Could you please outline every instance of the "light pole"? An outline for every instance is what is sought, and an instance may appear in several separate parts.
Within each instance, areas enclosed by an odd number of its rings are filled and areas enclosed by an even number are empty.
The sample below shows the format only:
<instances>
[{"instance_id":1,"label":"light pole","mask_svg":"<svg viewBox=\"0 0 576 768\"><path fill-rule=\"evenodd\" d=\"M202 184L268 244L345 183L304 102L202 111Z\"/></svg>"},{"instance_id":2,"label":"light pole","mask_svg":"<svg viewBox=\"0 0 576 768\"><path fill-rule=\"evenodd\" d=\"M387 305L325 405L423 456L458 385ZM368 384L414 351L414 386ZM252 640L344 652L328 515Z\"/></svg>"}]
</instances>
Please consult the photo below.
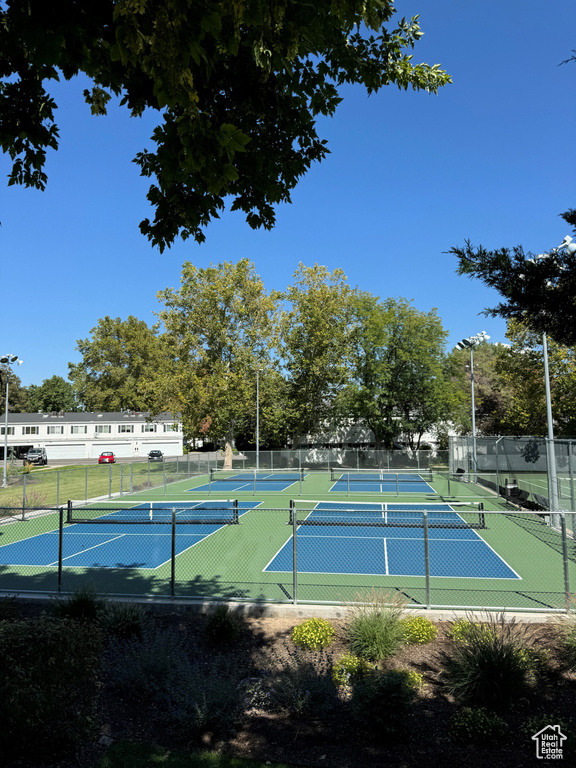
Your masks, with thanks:
<instances>
[{"instance_id":1,"label":"light pole","mask_svg":"<svg viewBox=\"0 0 576 768\"><path fill-rule=\"evenodd\" d=\"M256 470L259 471L259 375L260 369L256 367Z\"/></svg>"},{"instance_id":2,"label":"light pole","mask_svg":"<svg viewBox=\"0 0 576 768\"><path fill-rule=\"evenodd\" d=\"M544 366L548 440L547 441L547 469L549 492L549 502L552 513L559 511L558 490L556 470L556 464L551 396L548 359L547 336L545 331L542 336ZM568 256L576 256L576 244L570 236L566 236L560 245L547 253L539 254L527 261L533 264L549 258L554 259L561 251L565 251ZM547 281L548 287L554 287L552 282Z\"/></svg>"},{"instance_id":3,"label":"light pole","mask_svg":"<svg viewBox=\"0 0 576 768\"><path fill-rule=\"evenodd\" d=\"M16 362L19 366L23 362L17 355L9 354L0 357L0 364L6 365L6 385L4 431L4 446L3 469L3 479L2 488L7 488L7 464L8 442L8 404L9 382L9 376L11 371L10 366Z\"/></svg>"},{"instance_id":4,"label":"light pole","mask_svg":"<svg viewBox=\"0 0 576 768\"><path fill-rule=\"evenodd\" d=\"M475 474L477 470L476 430L475 417L475 400L474 377L474 368L473 349L490 338L484 330L474 336L469 337L462 340L456 344L456 349L470 349L471 394L472 424L473 450L473 469Z\"/></svg>"}]
</instances>

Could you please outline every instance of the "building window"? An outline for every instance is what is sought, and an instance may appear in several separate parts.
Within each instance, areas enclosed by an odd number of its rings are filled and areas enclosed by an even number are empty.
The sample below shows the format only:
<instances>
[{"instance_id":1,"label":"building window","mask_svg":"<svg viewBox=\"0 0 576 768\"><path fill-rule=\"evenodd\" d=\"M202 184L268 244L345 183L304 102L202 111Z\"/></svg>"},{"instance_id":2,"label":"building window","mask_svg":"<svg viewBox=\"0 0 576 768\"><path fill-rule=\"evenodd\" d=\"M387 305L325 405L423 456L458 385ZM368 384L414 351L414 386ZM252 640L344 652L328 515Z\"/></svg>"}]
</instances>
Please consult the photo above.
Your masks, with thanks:
<instances>
[{"instance_id":1,"label":"building window","mask_svg":"<svg viewBox=\"0 0 576 768\"><path fill-rule=\"evenodd\" d=\"M152 424L148 423L143 425L142 424L141 431L144 432L156 432L156 424Z\"/></svg>"},{"instance_id":2,"label":"building window","mask_svg":"<svg viewBox=\"0 0 576 768\"><path fill-rule=\"evenodd\" d=\"M110 434L111 432L111 426L109 425L95 425L95 431L98 435L98 433L103 434Z\"/></svg>"},{"instance_id":3,"label":"building window","mask_svg":"<svg viewBox=\"0 0 576 768\"><path fill-rule=\"evenodd\" d=\"M166 432L171 432L178 431L178 425L176 424L164 424L163 426L163 430L166 434Z\"/></svg>"},{"instance_id":4,"label":"building window","mask_svg":"<svg viewBox=\"0 0 576 768\"><path fill-rule=\"evenodd\" d=\"M72 426L71 427L71 434L86 434L87 432L87 426L85 425L74 425Z\"/></svg>"},{"instance_id":5,"label":"building window","mask_svg":"<svg viewBox=\"0 0 576 768\"><path fill-rule=\"evenodd\" d=\"M47 427L47 434L64 434L64 427L61 425L51 425Z\"/></svg>"},{"instance_id":6,"label":"building window","mask_svg":"<svg viewBox=\"0 0 576 768\"><path fill-rule=\"evenodd\" d=\"M22 434L25 435L38 435L39 433L39 427L37 426L28 426L22 428Z\"/></svg>"},{"instance_id":7,"label":"building window","mask_svg":"<svg viewBox=\"0 0 576 768\"><path fill-rule=\"evenodd\" d=\"M15 433L15 428L13 427L8 427L6 432L6 426L5 428L4 426L0 428L0 434L2 435L6 435L6 434L10 435L14 435Z\"/></svg>"},{"instance_id":8,"label":"building window","mask_svg":"<svg viewBox=\"0 0 576 768\"><path fill-rule=\"evenodd\" d=\"M121 433L133 433L134 431L134 425L132 424L122 424L118 426L118 432Z\"/></svg>"}]
</instances>

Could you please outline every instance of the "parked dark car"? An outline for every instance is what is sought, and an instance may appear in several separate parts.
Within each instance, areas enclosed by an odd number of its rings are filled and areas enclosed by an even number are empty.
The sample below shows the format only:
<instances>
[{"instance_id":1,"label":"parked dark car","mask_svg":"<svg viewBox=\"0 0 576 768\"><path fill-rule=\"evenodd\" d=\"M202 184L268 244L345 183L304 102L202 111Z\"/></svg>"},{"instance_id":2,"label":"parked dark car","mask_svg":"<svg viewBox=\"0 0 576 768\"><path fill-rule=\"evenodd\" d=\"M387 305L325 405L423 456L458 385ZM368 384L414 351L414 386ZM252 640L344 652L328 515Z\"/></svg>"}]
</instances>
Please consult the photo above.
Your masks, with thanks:
<instances>
[{"instance_id":1,"label":"parked dark car","mask_svg":"<svg viewBox=\"0 0 576 768\"><path fill-rule=\"evenodd\" d=\"M44 448L30 448L23 458L23 464L30 463L37 465L47 465L48 461L46 451Z\"/></svg>"},{"instance_id":2,"label":"parked dark car","mask_svg":"<svg viewBox=\"0 0 576 768\"><path fill-rule=\"evenodd\" d=\"M109 452L104 452L100 455L98 460L99 464L114 463L115 463L115 454L112 452L107 451Z\"/></svg>"},{"instance_id":3,"label":"parked dark car","mask_svg":"<svg viewBox=\"0 0 576 768\"><path fill-rule=\"evenodd\" d=\"M161 462L164 460L163 453L159 450L151 450L148 454L148 460L151 461L157 461Z\"/></svg>"}]
</instances>

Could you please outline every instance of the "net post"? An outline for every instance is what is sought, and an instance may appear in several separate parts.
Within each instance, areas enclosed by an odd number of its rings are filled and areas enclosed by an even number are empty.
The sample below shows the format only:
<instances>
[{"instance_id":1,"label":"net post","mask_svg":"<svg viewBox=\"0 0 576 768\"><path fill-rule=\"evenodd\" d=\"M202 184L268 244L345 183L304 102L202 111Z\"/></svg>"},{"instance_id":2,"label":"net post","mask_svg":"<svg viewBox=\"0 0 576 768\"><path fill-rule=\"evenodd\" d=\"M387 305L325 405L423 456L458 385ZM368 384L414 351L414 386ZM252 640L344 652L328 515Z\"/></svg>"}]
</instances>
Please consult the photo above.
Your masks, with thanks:
<instances>
[{"instance_id":1,"label":"net post","mask_svg":"<svg viewBox=\"0 0 576 768\"><path fill-rule=\"evenodd\" d=\"M67 522L68 524L72 523L72 500L69 499L67 503Z\"/></svg>"},{"instance_id":2,"label":"net post","mask_svg":"<svg viewBox=\"0 0 576 768\"><path fill-rule=\"evenodd\" d=\"M57 583L57 590L59 594L61 592L62 582L63 551L63 538L64 516L64 507L59 507L59 519L58 542L58 560Z\"/></svg>"},{"instance_id":3,"label":"net post","mask_svg":"<svg viewBox=\"0 0 576 768\"><path fill-rule=\"evenodd\" d=\"M233 523L238 525L239 521L239 502L237 498L233 500Z\"/></svg>"},{"instance_id":4,"label":"net post","mask_svg":"<svg viewBox=\"0 0 576 768\"><path fill-rule=\"evenodd\" d=\"M170 596L173 600L175 596L175 575L176 553L176 512L175 508L172 508L171 525L171 566L170 589Z\"/></svg>"},{"instance_id":5,"label":"net post","mask_svg":"<svg viewBox=\"0 0 576 768\"><path fill-rule=\"evenodd\" d=\"M293 604L297 605L297 517L294 500L290 500L290 508L292 520L293 555Z\"/></svg>"},{"instance_id":6,"label":"net post","mask_svg":"<svg viewBox=\"0 0 576 768\"><path fill-rule=\"evenodd\" d=\"M560 512L560 517L562 540L563 566L564 574L565 597L566 603L566 612L569 613L570 609L570 592L569 569L569 565L567 541L566 516L564 512Z\"/></svg>"},{"instance_id":7,"label":"net post","mask_svg":"<svg viewBox=\"0 0 576 768\"><path fill-rule=\"evenodd\" d=\"M425 569L425 580L426 602L426 607L429 611L431 607L430 588L430 574L429 551L429 541L428 518L428 514L427 510L423 510L424 536L424 547Z\"/></svg>"}]
</instances>

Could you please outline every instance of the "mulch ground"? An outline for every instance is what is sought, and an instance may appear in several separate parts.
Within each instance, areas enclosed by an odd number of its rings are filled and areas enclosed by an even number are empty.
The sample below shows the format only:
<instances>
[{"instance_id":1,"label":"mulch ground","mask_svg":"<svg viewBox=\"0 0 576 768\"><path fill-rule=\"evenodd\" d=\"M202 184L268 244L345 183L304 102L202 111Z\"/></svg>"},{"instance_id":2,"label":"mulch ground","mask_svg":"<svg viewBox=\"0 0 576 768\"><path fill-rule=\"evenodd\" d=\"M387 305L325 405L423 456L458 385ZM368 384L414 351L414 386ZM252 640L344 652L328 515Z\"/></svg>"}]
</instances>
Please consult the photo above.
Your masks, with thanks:
<instances>
[{"instance_id":1,"label":"mulch ground","mask_svg":"<svg viewBox=\"0 0 576 768\"><path fill-rule=\"evenodd\" d=\"M108 686L104 674L99 696L98 737L68 760L58 763L58 768L92 768L111 743L118 740L143 742L173 749L211 748L234 756L295 765L347 768L463 766L467 768L521 768L540 765L530 733L523 732L525 720L535 715L551 715L563 721L574 721L576 713L576 675L563 670L558 657L553 623L531 625L539 640L538 645L550 651L550 669L531 699L517 702L503 714L509 728L509 736L497 744L487 742L474 746L451 740L449 723L459 705L447 694L441 681L438 653L450 642L446 637L447 623L438 622L439 636L431 644L406 647L386 665L411 669L423 674L426 685L418 695L410 718L407 738L391 746L374 743L348 718L338 715L317 720L255 709L247 713L234 732L221 737L209 732L199 734L191 741L176 738L164 725L157 712L143 704L129 706ZM246 620L242 640L230 651L239 664L261 663L270 652L280 659L287 653L291 628L299 622L293 619L261 618ZM194 613L151 614L148 621L178 630L190 645L209 656L213 651L203 643L205 617ZM329 650L335 659L347 650L343 640L343 625L336 622L337 640ZM40 756L37 762L23 761L16 764L19 768L55 768L55 764L46 764ZM39 615L40 606L21 604L18 616ZM568 766L569 760L557 761Z\"/></svg>"}]
</instances>

